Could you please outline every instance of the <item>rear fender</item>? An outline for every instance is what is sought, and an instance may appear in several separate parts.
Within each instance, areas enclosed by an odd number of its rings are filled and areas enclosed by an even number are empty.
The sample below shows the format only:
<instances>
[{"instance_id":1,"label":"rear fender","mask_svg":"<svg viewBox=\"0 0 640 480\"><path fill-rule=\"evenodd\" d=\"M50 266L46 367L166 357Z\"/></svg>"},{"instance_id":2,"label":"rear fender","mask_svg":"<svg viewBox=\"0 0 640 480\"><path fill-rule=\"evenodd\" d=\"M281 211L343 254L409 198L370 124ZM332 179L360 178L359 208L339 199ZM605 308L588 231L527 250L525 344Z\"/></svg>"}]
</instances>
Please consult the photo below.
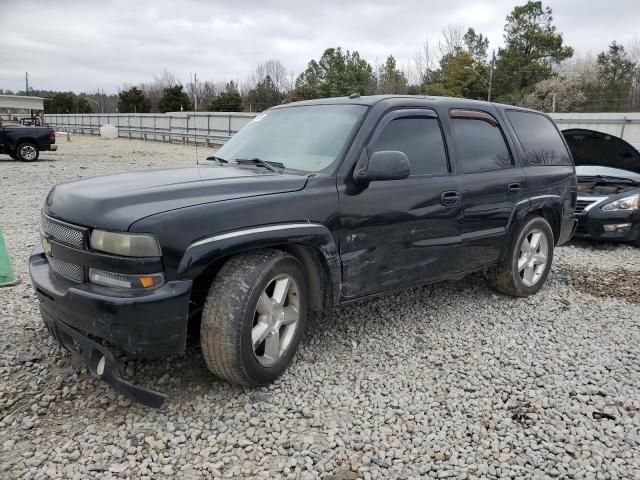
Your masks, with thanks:
<instances>
[{"instance_id":1,"label":"rear fender","mask_svg":"<svg viewBox=\"0 0 640 480\"><path fill-rule=\"evenodd\" d=\"M221 259L240 253L261 248L295 245L303 245L310 246L319 251L327 266L331 275L333 298L333 303L337 305L340 295L341 273L337 247L330 231L322 224L306 223L298 223L265 225L227 232L204 238L193 242L186 250L179 264L177 275L181 279L194 279L200 275L211 265Z\"/></svg>"},{"instance_id":2,"label":"rear fender","mask_svg":"<svg viewBox=\"0 0 640 480\"><path fill-rule=\"evenodd\" d=\"M549 194L530 197L521 201L516 204L511 216L508 229L510 241L502 255L500 260L504 260L515 237L516 230L521 221L532 212L547 209L553 211L556 218L554 221L561 222L564 209L564 201L562 197L558 195L553 195ZM555 241L559 240L556 237Z\"/></svg>"}]
</instances>

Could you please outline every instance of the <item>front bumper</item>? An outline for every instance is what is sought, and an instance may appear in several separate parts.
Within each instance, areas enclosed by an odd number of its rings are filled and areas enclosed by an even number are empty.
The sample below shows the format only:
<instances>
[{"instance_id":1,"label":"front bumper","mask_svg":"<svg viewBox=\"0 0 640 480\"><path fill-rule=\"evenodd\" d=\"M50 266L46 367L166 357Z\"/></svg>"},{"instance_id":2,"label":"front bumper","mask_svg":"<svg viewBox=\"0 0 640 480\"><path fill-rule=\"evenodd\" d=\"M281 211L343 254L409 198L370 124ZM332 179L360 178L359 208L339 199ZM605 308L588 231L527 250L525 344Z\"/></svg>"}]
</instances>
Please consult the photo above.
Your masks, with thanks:
<instances>
[{"instance_id":1,"label":"front bumper","mask_svg":"<svg viewBox=\"0 0 640 480\"><path fill-rule=\"evenodd\" d=\"M574 236L577 238L588 238L596 240L628 242L637 241L640 237L640 211L604 211L597 207L595 207L576 215L578 225ZM619 230L605 231L605 225L627 225Z\"/></svg>"},{"instance_id":2,"label":"front bumper","mask_svg":"<svg viewBox=\"0 0 640 480\"><path fill-rule=\"evenodd\" d=\"M172 281L152 291L134 291L118 290L88 283L76 283L63 278L52 271L41 247L37 247L29 258L29 269L32 282L38 297L42 316L49 330L62 346L81 357L87 364L92 373L96 374L95 355L104 355L108 367L100 377L122 391L123 383L137 389L119 378L116 359L118 352L124 352L138 358L154 358L183 353L185 349L191 281Z\"/></svg>"}]
</instances>

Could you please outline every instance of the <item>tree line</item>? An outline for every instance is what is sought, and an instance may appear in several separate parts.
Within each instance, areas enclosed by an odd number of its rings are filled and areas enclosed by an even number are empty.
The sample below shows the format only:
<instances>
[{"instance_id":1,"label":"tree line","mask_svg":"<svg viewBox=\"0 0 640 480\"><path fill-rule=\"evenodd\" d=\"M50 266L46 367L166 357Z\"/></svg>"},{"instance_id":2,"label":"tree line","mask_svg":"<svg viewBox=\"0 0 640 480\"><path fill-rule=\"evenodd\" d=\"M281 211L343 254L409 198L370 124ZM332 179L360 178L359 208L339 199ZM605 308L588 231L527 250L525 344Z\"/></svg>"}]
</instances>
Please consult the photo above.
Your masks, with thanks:
<instances>
[{"instance_id":1,"label":"tree line","mask_svg":"<svg viewBox=\"0 0 640 480\"><path fill-rule=\"evenodd\" d=\"M489 39L472 26L449 25L444 28L436 44L424 43L408 64L400 66L393 55L389 55L381 64L369 62L356 51L344 50L339 46L327 48L319 58L310 60L304 70L297 77L276 59L269 60L258 66L244 82L226 82L198 81L195 76L184 85L170 72L166 70L149 82L134 86L127 85L116 95L63 92L40 92L46 98L45 111L52 113L84 113L99 111L129 113L188 111L260 111L280 103L286 98L294 101L348 95L356 92L362 95L385 94L439 95L496 101L548 111L640 111L640 38L635 37L627 48L614 40L598 56L576 58L572 47L565 44L562 34L553 23L552 9L538 1L529 1L523 5L516 6L506 18L504 29L504 46L490 51Z\"/></svg>"}]
</instances>

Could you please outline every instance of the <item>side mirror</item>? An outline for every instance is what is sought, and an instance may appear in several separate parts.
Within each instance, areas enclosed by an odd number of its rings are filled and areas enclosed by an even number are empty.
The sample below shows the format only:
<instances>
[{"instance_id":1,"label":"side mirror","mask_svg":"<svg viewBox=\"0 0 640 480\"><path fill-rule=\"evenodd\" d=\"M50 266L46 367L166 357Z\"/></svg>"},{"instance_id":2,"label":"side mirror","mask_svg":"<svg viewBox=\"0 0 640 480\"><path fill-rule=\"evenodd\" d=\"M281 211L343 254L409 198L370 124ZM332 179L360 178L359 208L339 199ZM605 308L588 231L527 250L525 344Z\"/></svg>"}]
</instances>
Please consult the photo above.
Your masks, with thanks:
<instances>
[{"instance_id":1,"label":"side mirror","mask_svg":"<svg viewBox=\"0 0 640 480\"><path fill-rule=\"evenodd\" d=\"M410 165L409 160L406 154L400 151L379 151L372 154L366 166L355 172L355 180L359 182L394 180L406 179L410 174Z\"/></svg>"}]
</instances>

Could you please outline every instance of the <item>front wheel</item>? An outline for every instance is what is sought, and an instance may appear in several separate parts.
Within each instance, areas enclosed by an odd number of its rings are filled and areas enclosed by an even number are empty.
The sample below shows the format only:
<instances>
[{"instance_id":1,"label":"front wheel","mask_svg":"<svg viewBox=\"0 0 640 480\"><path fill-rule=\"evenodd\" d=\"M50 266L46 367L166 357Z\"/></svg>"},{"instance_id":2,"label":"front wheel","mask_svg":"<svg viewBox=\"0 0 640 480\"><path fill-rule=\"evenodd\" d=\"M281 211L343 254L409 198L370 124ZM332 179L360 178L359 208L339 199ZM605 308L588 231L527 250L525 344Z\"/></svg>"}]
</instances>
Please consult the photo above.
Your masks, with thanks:
<instances>
[{"instance_id":1,"label":"front wheel","mask_svg":"<svg viewBox=\"0 0 640 480\"><path fill-rule=\"evenodd\" d=\"M216 276L208 294L203 311L201 326L201 342L203 355L208 368L217 376L233 383L249 386L258 386L270 383L281 375L291 362L304 331L308 306L308 287L302 266L296 258L283 251L268 249L235 256L225 263Z\"/></svg>"},{"instance_id":2,"label":"front wheel","mask_svg":"<svg viewBox=\"0 0 640 480\"><path fill-rule=\"evenodd\" d=\"M500 292L517 297L525 297L537 293L542 287L550 271L554 250L554 238L550 225L544 218L536 216L529 216L523 221L517 230L515 238L504 261L500 264L490 269L488 273L488 280L490 285Z\"/></svg>"},{"instance_id":3,"label":"front wheel","mask_svg":"<svg viewBox=\"0 0 640 480\"><path fill-rule=\"evenodd\" d=\"M35 161L39 158L39 151L38 147L34 144L29 142L26 142L19 145L16 151L16 155L20 161L30 162Z\"/></svg>"}]
</instances>

